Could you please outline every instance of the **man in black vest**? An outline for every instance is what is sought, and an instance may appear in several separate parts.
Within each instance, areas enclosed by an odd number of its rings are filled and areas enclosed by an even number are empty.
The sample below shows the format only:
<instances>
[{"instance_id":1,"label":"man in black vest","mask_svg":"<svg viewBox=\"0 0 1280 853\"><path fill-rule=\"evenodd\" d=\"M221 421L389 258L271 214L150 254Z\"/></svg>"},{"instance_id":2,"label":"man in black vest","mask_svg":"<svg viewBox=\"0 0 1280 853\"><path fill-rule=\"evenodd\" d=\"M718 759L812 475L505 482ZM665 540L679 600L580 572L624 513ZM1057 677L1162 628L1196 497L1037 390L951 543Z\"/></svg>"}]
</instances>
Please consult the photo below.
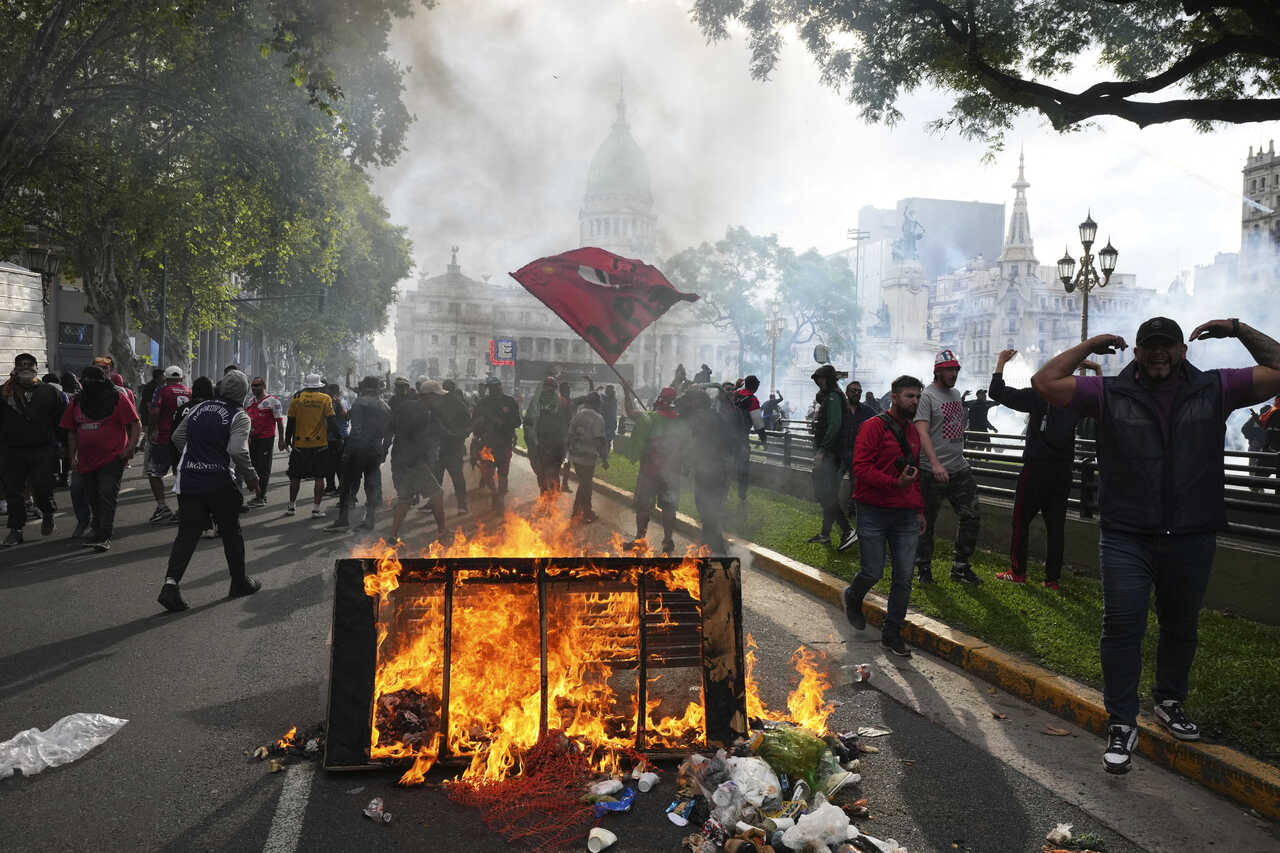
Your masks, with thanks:
<instances>
[{"instance_id":1,"label":"man in black vest","mask_svg":"<svg viewBox=\"0 0 1280 853\"><path fill-rule=\"evenodd\" d=\"M1133 360L1117 377L1076 377L1071 374L1090 354L1111 354L1128 346L1121 336L1099 334L1055 357L1032 377L1032 386L1050 405L1069 407L1081 415L1096 418L1100 493L1100 564L1104 597L1104 620L1101 643L1105 703L1110 719L1104 766L1109 773L1126 773L1136 741L1142 642L1153 585L1160 626L1154 694L1156 718L1180 740L1198 740L1199 730L1182 709L1197 643L1198 615L1211 570L1217 532L1225 525L1223 452L1226 418L1234 409L1250 405L1280 392L1280 343L1236 319L1214 320L1195 328L1190 340L1237 337L1258 363L1253 368L1200 371L1186 360L1186 345L1179 325L1166 317L1155 317L1139 326Z\"/></svg>"}]
</instances>

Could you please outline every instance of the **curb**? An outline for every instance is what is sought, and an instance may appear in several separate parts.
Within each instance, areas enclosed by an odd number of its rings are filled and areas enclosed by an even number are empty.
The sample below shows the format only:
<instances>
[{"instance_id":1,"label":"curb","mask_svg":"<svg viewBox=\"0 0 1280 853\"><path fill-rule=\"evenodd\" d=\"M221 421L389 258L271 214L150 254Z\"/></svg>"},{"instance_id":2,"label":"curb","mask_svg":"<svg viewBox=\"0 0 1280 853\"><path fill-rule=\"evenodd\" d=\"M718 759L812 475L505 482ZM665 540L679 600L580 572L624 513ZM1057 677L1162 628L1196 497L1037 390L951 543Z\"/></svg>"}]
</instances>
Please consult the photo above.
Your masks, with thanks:
<instances>
[{"instance_id":1,"label":"curb","mask_svg":"<svg viewBox=\"0 0 1280 853\"><path fill-rule=\"evenodd\" d=\"M1104 736L1109 718L1099 691L1014 656L977 638L918 613L909 613L902 632L908 642L976 675L995 686L1096 735ZM1155 723L1142 718L1137 752L1145 757L1269 819L1280 821L1280 770L1226 746L1178 740ZM736 544L751 553L755 565L827 602L843 607L844 580L741 538L734 537ZM886 598L870 592L864 601L868 624L880 625L884 619ZM596 479L594 491L618 502L632 503L633 493ZM697 536L701 529L693 517L677 512L676 529L685 536Z\"/></svg>"}]
</instances>

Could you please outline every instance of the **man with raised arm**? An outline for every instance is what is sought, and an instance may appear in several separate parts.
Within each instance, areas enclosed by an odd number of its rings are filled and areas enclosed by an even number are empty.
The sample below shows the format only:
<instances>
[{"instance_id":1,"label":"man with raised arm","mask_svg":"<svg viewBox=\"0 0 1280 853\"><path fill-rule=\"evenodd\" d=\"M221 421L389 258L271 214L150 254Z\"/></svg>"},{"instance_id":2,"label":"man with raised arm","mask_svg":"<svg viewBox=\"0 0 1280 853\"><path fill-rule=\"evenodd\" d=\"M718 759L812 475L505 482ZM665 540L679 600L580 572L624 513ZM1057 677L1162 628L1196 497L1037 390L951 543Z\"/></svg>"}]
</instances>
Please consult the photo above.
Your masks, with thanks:
<instances>
[{"instance_id":1,"label":"man with raised arm","mask_svg":"<svg viewBox=\"0 0 1280 853\"><path fill-rule=\"evenodd\" d=\"M1186 360L1187 346L1177 322L1157 316L1144 322L1137 331L1133 360L1115 377L1077 377L1072 374L1090 354L1111 354L1128 347L1123 337L1110 334L1097 335L1054 357L1032 377L1032 386L1050 405L1068 407L1097 421L1097 444L1100 479L1100 566L1105 600L1101 647L1105 705L1110 716L1104 767L1110 773L1127 773L1136 744L1142 638L1145 633L1150 593L1154 585L1160 632L1153 694L1156 718L1180 740L1199 740L1200 733L1183 708L1197 642L1198 617L1212 566L1217 532L1225 525L1223 453L1226 417L1233 411L1280 393L1280 343L1236 319L1212 320L1195 328L1190 340L1237 337L1258 363L1255 367L1201 371Z\"/></svg>"}]
</instances>

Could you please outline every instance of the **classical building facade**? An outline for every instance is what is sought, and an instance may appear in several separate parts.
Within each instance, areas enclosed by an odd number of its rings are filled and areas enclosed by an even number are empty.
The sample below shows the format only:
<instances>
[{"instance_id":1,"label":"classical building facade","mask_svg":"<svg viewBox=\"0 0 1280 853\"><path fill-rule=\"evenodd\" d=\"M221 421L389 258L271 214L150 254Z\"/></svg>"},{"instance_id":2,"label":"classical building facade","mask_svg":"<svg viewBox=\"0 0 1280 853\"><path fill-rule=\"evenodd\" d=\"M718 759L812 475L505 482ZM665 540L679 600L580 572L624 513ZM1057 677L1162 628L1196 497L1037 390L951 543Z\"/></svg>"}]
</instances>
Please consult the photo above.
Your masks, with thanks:
<instances>
[{"instance_id":1,"label":"classical building facade","mask_svg":"<svg viewBox=\"0 0 1280 853\"><path fill-rule=\"evenodd\" d=\"M1242 197L1241 243L1239 262L1239 283L1244 286L1273 284L1280 281L1280 157L1276 154L1273 139L1265 152L1260 144L1256 152L1250 147L1242 173Z\"/></svg>"},{"instance_id":2,"label":"classical building facade","mask_svg":"<svg viewBox=\"0 0 1280 853\"><path fill-rule=\"evenodd\" d=\"M1018 175L1012 186L1016 193L1003 248L996 262L990 265L979 259L937 279L930 310L930 338L957 353L969 382L985 383L982 378L993 372L999 351L1008 348L1018 349L1035 365L1080 341L1082 304L1080 293L1067 294L1057 276L1056 266L1041 265L1036 257L1029 219L1024 162L1020 156ZM1114 273L1106 287L1092 291L1089 302L1091 331L1133 329L1157 295L1154 289L1138 288L1134 274ZM1100 357L1105 373L1112 374L1130 359L1128 354Z\"/></svg>"},{"instance_id":3,"label":"classical building facade","mask_svg":"<svg viewBox=\"0 0 1280 853\"><path fill-rule=\"evenodd\" d=\"M423 275L416 290L402 294L396 318L397 370L402 376L452 378L468 389L493 372L510 388L515 381L526 390L552 370L577 381L585 373L602 382L617 382L605 364L562 320L508 276L473 278L463 273L455 246L444 275ZM619 97L614 125L590 162L579 218L580 243L656 264L657 221L647 161L630 131L624 100ZM711 366L716 378L736 378L738 369L737 339L702 322L690 303L678 303L633 342L615 366L643 394L650 394L671 381L678 363L692 376L703 362ZM510 339L516 343L516 365L494 365L490 356L490 341ZM521 266L528 258L512 260L510 268Z\"/></svg>"}]
</instances>

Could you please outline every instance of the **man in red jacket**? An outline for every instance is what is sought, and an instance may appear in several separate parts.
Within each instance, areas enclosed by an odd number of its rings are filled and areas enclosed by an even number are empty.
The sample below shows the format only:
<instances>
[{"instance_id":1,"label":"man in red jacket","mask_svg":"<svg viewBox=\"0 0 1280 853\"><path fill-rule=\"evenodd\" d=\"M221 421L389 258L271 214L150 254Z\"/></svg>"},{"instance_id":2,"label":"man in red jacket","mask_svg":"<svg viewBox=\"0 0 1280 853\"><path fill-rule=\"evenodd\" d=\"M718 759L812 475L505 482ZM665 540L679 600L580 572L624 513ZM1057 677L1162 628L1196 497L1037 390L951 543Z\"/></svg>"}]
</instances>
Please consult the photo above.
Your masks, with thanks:
<instances>
[{"instance_id":1,"label":"man in red jacket","mask_svg":"<svg viewBox=\"0 0 1280 853\"><path fill-rule=\"evenodd\" d=\"M890 410L868 419L860 426L854 449L852 468L856 484L853 497L857 505L857 531L860 544L861 569L844 592L845 615L853 626L861 631L867 625L862 609L863 596L882 578L887 548L892 567L890 595L882 631L882 647L904 658L912 655L899 634L908 608L917 542L925 527L924 503L919 481L920 436L912 424L923 388L921 380L903 375L892 382Z\"/></svg>"}]
</instances>

